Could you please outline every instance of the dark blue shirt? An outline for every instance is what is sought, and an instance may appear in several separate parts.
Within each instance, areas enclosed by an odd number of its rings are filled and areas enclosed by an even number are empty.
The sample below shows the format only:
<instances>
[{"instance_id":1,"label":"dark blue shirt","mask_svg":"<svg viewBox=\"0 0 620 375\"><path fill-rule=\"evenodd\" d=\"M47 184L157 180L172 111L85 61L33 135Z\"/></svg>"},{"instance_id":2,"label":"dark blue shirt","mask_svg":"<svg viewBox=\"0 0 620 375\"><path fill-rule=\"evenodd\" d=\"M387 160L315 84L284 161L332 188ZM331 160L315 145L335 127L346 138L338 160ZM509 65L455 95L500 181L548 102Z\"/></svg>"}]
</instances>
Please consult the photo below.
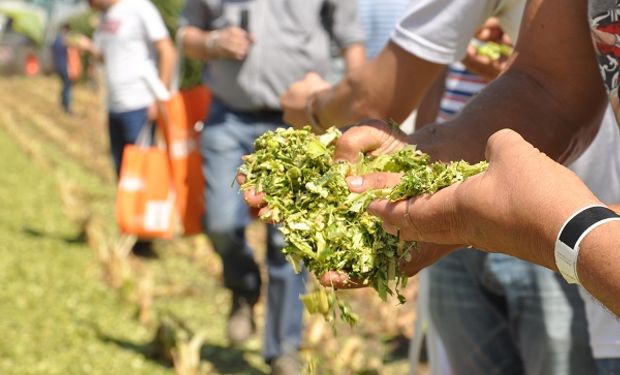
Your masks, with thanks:
<instances>
[{"instance_id":1,"label":"dark blue shirt","mask_svg":"<svg viewBox=\"0 0 620 375\"><path fill-rule=\"evenodd\" d=\"M55 39L52 48L52 52L54 69L59 73L63 74L67 74L68 67L67 46L64 40L63 35L59 33Z\"/></svg>"}]
</instances>

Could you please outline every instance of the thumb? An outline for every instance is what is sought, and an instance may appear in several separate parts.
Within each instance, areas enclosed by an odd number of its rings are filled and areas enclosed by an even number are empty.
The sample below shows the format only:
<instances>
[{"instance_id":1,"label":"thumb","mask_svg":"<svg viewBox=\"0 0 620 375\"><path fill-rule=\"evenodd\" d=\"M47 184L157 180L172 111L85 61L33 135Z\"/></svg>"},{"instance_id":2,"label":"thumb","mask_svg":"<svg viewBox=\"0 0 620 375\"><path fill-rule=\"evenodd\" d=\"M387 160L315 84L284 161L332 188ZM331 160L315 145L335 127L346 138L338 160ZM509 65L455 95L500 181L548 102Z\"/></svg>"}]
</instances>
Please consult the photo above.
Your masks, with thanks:
<instances>
[{"instance_id":1,"label":"thumb","mask_svg":"<svg viewBox=\"0 0 620 375\"><path fill-rule=\"evenodd\" d=\"M523 139L522 136L513 130L509 129L502 129L491 135L488 140L485 151L485 158L490 162L497 161L504 157L508 157L509 158L514 157L514 154L518 155L524 152L534 150L534 147Z\"/></svg>"},{"instance_id":2,"label":"thumb","mask_svg":"<svg viewBox=\"0 0 620 375\"><path fill-rule=\"evenodd\" d=\"M370 189L381 189L391 187L399 183L401 176L399 173L390 173L385 172L381 173L372 173L362 176L351 176L347 178L347 182L351 191L353 192L360 193Z\"/></svg>"},{"instance_id":3,"label":"thumb","mask_svg":"<svg viewBox=\"0 0 620 375\"><path fill-rule=\"evenodd\" d=\"M303 77L307 80L323 80L321 76L317 73L313 71L306 73L305 77Z\"/></svg>"}]
</instances>

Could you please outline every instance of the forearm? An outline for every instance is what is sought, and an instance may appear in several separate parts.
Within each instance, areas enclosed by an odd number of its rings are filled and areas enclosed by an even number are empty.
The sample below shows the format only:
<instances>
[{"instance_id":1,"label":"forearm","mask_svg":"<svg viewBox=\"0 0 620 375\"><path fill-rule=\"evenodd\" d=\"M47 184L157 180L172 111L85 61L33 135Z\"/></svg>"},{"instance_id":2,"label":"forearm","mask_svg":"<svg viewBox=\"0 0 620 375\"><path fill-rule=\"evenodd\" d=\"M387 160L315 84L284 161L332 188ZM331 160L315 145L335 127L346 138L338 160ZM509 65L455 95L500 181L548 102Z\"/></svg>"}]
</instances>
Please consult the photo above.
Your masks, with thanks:
<instances>
[{"instance_id":1,"label":"forearm","mask_svg":"<svg viewBox=\"0 0 620 375\"><path fill-rule=\"evenodd\" d=\"M614 221L603 225L595 229L589 234L584 239L581 243L578 260L577 271L581 284L595 297L614 313L620 316L620 272L617 271L620 267L620 235L620 222Z\"/></svg>"},{"instance_id":2,"label":"forearm","mask_svg":"<svg viewBox=\"0 0 620 375\"><path fill-rule=\"evenodd\" d=\"M208 60L216 57L211 52L213 48L209 48L209 39L215 36L210 34L214 31L204 31L192 26L187 26L180 29L183 51L185 56L191 59L204 60Z\"/></svg>"},{"instance_id":3,"label":"forearm","mask_svg":"<svg viewBox=\"0 0 620 375\"><path fill-rule=\"evenodd\" d=\"M177 61L177 55L174 47L170 38L162 41L158 42L158 48L159 60L158 65L159 77L162 82L167 88L171 88L172 79Z\"/></svg>"},{"instance_id":4,"label":"forearm","mask_svg":"<svg viewBox=\"0 0 620 375\"><path fill-rule=\"evenodd\" d=\"M503 128L513 129L528 141L555 160L565 162L573 160L587 147L596 134L606 102L604 92L601 87L586 94L577 94L560 97L555 93L564 89L557 87L553 89L526 73L513 69L489 85L463 109L461 113L452 120L440 125L436 124L430 125L410 136L412 143L421 145L424 150L439 159L446 160L462 159L473 162L484 159L484 153L486 142L490 135ZM591 79L600 79L597 75Z\"/></svg>"},{"instance_id":5,"label":"forearm","mask_svg":"<svg viewBox=\"0 0 620 375\"><path fill-rule=\"evenodd\" d=\"M620 214L620 203L614 203L616 204L612 204L608 205L608 207L617 213Z\"/></svg>"},{"instance_id":6,"label":"forearm","mask_svg":"<svg viewBox=\"0 0 620 375\"><path fill-rule=\"evenodd\" d=\"M366 53L364 45L361 43L355 43L349 46L348 46L341 51L345 64L346 71L350 72L364 65L366 61Z\"/></svg>"},{"instance_id":7,"label":"forearm","mask_svg":"<svg viewBox=\"0 0 620 375\"><path fill-rule=\"evenodd\" d=\"M437 118L441 106L441 102L445 91L445 85L447 69L444 70L435 81L422 100L418 108L415 118L415 125L414 129L418 130L427 125L435 122Z\"/></svg>"},{"instance_id":8,"label":"forearm","mask_svg":"<svg viewBox=\"0 0 620 375\"><path fill-rule=\"evenodd\" d=\"M377 57L358 69L351 72L338 84L331 89L321 93L316 97L315 111L318 118L323 126L336 126L340 127L369 118L390 119L401 122L418 106L422 98L435 79L443 69L442 65L431 63L408 53L393 43L389 43Z\"/></svg>"}]
</instances>

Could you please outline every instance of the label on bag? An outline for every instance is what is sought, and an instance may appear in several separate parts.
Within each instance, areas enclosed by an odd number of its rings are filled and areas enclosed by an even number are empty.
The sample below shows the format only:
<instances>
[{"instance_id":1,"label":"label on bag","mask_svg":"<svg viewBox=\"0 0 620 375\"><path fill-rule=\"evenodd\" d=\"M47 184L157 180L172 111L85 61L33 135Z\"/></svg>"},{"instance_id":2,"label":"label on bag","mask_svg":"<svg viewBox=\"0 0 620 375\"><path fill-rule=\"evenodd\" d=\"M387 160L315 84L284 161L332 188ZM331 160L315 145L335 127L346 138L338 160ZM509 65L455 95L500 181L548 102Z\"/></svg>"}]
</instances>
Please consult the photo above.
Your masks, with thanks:
<instances>
[{"instance_id":1,"label":"label on bag","mask_svg":"<svg viewBox=\"0 0 620 375\"><path fill-rule=\"evenodd\" d=\"M119 182L119 189L129 192L135 192L140 191L144 189L145 185L143 178L135 176L122 176Z\"/></svg>"},{"instance_id":2,"label":"label on bag","mask_svg":"<svg viewBox=\"0 0 620 375\"><path fill-rule=\"evenodd\" d=\"M197 141L193 139L188 138L186 139L173 141L171 145L171 155L173 159L180 159L185 158L192 152L196 150L198 146Z\"/></svg>"},{"instance_id":3,"label":"label on bag","mask_svg":"<svg viewBox=\"0 0 620 375\"><path fill-rule=\"evenodd\" d=\"M146 203L144 218L144 228L149 231L166 231L170 226L171 213L173 208L173 201L169 200L162 201L150 201Z\"/></svg>"}]
</instances>

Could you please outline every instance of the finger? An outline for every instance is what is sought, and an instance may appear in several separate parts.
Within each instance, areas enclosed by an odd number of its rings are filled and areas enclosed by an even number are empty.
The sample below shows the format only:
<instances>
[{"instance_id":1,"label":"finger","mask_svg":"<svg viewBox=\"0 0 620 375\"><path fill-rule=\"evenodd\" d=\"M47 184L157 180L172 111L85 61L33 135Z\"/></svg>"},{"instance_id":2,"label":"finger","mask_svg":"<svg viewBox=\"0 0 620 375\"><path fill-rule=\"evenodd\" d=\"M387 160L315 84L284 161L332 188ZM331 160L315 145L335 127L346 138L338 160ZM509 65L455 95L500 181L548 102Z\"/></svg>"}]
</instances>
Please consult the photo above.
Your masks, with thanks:
<instances>
[{"instance_id":1,"label":"finger","mask_svg":"<svg viewBox=\"0 0 620 375\"><path fill-rule=\"evenodd\" d=\"M247 176L246 175L242 173L238 173L235 178L236 181L240 186L244 184L247 178Z\"/></svg>"},{"instance_id":2,"label":"finger","mask_svg":"<svg viewBox=\"0 0 620 375\"><path fill-rule=\"evenodd\" d=\"M247 205L251 207L260 207L265 206L265 202L264 200L265 194L262 192L257 192L253 189L252 188L243 192L243 197Z\"/></svg>"},{"instance_id":3,"label":"finger","mask_svg":"<svg viewBox=\"0 0 620 375\"><path fill-rule=\"evenodd\" d=\"M361 176L351 176L346 178L350 191L360 193L370 189L382 189L395 186L400 182L401 176L403 174L397 173L373 173Z\"/></svg>"},{"instance_id":4,"label":"finger","mask_svg":"<svg viewBox=\"0 0 620 375\"><path fill-rule=\"evenodd\" d=\"M273 219L271 210L267 207L261 207L257 214L261 221L266 222L264 223L274 224L275 222Z\"/></svg>"},{"instance_id":5,"label":"finger","mask_svg":"<svg viewBox=\"0 0 620 375\"><path fill-rule=\"evenodd\" d=\"M524 152L527 148L531 149L535 148L531 144L527 143L518 133L510 129L502 129L491 135L488 139L485 151L485 158L491 163L503 157L511 158L513 156L505 156L512 153L505 152L508 150L516 149L521 150L516 152Z\"/></svg>"},{"instance_id":6,"label":"finger","mask_svg":"<svg viewBox=\"0 0 620 375\"><path fill-rule=\"evenodd\" d=\"M446 255L463 246L457 245L441 245L426 243L418 243L418 246L410 248L410 259L407 261L400 264L401 270L409 277L410 277L416 274L421 270L434 263Z\"/></svg>"},{"instance_id":7,"label":"finger","mask_svg":"<svg viewBox=\"0 0 620 375\"><path fill-rule=\"evenodd\" d=\"M322 77L318 74L317 73L312 71L313 72L309 72L304 76L304 80L313 81L323 81Z\"/></svg>"},{"instance_id":8,"label":"finger","mask_svg":"<svg viewBox=\"0 0 620 375\"><path fill-rule=\"evenodd\" d=\"M350 278L348 274L342 272L334 271L329 271L320 277L319 281L323 286L328 287L332 287L335 289L352 289L361 288L367 286L358 280Z\"/></svg>"},{"instance_id":9,"label":"finger","mask_svg":"<svg viewBox=\"0 0 620 375\"><path fill-rule=\"evenodd\" d=\"M345 160L355 164L360 154L375 151L385 151L383 152L395 151L403 146L404 140L404 135L394 131L389 125L382 121L378 120L367 120L348 129L338 140L336 144L336 149L334 153L334 160Z\"/></svg>"},{"instance_id":10,"label":"finger","mask_svg":"<svg viewBox=\"0 0 620 375\"><path fill-rule=\"evenodd\" d=\"M386 223L400 229L399 234L400 238L407 241L421 241L442 244L467 243L464 239L469 235L463 231L465 218L458 216L458 195L456 191L461 184L454 184L431 195L427 194L410 198L405 201L391 202L378 200L371 203L367 209L370 213L379 217ZM470 183L483 174L469 178L467 182Z\"/></svg>"},{"instance_id":11,"label":"finger","mask_svg":"<svg viewBox=\"0 0 620 375\"><path fill-rule=\"evenodd\" d=\"M400 230L397 226L390 224L386 222L383 222L382 227L385 232L390 234L396 237L400 237Z\"/></svg>"},{"instance_id":12,"label":"finger","mask_svg":"<svg viewBox=\"0 0 620 375\"><path fill-rule=\"evenodd\" d=\"M405 214L407 206L407 202L403 200L404 201L391 202L385 199L377 199L370 203L368 207L368 212L373 215L377 216L382 219L384 227L390 234L395 234L394 228L398 228L401 229L410 223L405 223ZM386 229L392 229L389 231Z\"/></svg>"}]
</instances>

